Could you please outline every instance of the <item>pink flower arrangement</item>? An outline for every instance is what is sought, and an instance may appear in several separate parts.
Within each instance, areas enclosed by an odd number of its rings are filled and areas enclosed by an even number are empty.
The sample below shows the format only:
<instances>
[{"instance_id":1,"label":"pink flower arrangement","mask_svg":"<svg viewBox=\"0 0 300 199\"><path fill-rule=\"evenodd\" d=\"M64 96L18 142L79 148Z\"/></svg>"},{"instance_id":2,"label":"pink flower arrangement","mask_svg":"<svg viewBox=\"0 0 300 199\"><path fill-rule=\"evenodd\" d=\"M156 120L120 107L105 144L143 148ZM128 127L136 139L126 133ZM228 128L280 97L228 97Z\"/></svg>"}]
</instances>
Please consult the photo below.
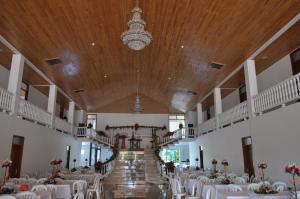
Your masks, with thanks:
<instances>
[{"instance_id":1,"label":"pink flower arrangement","mask_svg":"<svg viewBox=\"0 0 300 199\"><path fill-rule=\"evenodd\" d=\"M292 175L292 184L294 188L295 196L296 199L298 198L297 195L296 176L298 176L299 178L300 174L300 169L297 165L296 163L290 163L286 166L285 170L287 174L288 173Z\"/></svg>"},{"instance_id":2,"label":"pink flower arrangement","mask_svg":"<svg viewBox=\"0 0 300 199\"><path fill-rule=\"evenodd\" d=\"M224 166L229 166L229 164L227 160L224 160L220 163Z\"/></svg>"},{"instance_id":3,"label":"pink flower arrangement","mask_svg":"<svg viewBox=\"0 0 300 199\"><path fill-rule=\"evenodd\" d=\"M2 163L2 168L6 167L10 167L12 165L12 161L10 160L4 160Z\"/></svg>"},{"instance_id":4,"label":"pink flower arrangement","mask_svg":"<svg viewBox=\"0 0 300 199\"><path fill-rule=\"evenodd\" d=\"M265 179L265 175L264 171L267 167L267 166L266 162L262 161L258 163L258 168L261 170L260 173L261 180L264 181Z\"/></svg>"},{"instance_id":5,"label":"pink flower arrangement","mask_svg":"<svg viewBox=\"0 0 300 199\"><path fill-rule=\"evenodd\" d=\"M215 159L213 159L212 162L213 165L216 165L217 164L217 160Z\"/></svg>"}]
</instances>

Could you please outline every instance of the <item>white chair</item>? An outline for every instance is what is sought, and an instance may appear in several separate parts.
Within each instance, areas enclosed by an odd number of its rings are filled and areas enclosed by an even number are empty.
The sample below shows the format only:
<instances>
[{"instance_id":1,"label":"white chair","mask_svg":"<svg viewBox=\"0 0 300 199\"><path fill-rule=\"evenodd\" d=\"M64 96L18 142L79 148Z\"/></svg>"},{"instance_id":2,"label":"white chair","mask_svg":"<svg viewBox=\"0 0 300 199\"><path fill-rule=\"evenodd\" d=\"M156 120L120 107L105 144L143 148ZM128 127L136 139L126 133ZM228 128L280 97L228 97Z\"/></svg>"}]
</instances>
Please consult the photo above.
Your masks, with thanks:
<instances>
[{"instance_id":1,"label":"white chair","mask_svg":"<svg viewBox=\"0 0 300 199\"><path fill-rule=\"evenodd\" d=\"M248 185L247 188L248 191L254 191L259 189L259 184L255 183L252 183Z\"/></svg>"},{"instance_id":2,"label":"white chair","mask_svg":"<svg viewBox=\"0 0 300 199\"><path fill-rule=\"evenodd\" d=\"M28 179L24 178L19 178L17 181L18 184L28 184Z\"/></svg>"},{"instance_id":3,"label":"white chair","mask_svg":"<svg viewBox=\"0 0 300 199\"><path fill-rule=\"evenodd\" d=\"M277 181L278 182L274 182L272 186L272 188L279 192L282 192L287 189L287 184L285 182Z\"/></svg>"},{"instance_id":4,"label":"white chair","mask_svg":"<svg viewBox=\"0 0 300 199\"><path fill-rule=\"evenodd\" d=\"M73 185L73 194L75 195L77 193L82 192L84 194L87 188L87 182L82 180L78 180L74 182Z\"/></svg>"},{"instance_id":5,"label":"white chair","mask_svg":"<svg viewBox=\"0 0 300 199\"><path fill-rule=\"evenodd\" d=\"M186 195L186 199L201 199L201 197L203 185L200 181L197 181L193 186L191 195L187 196Z\"/></svg>"},{"instance_id":6,"label":"white chair","mask_svg":"<svg viewBox=\"0 0 300 199\"><path fill-rule=\"evenodd\" d=\"M37 195L36 194L32 192L27 191L25 192L21 192L16 195L16 199L37 199Z\"/></svg>"},{"instance_id":7,"label":"white chair","mask_svg":"<svg viewBox=\"0 0 300 199\"><path fill-rule=\"evenodd\" d=\"M44 185L37 185L33 186L34 187L30 190L33 192L43 191L47 191L47 187Z\"/></svg>"},{"instance_id":8,"label":"white chair","mask_svg":"<svg viewBox=\"0 0 300 199\"><path fill-rule=\"evenodd\" d=\"M46 184L47 190L47 191L51 192L51 195L53 199L55 195L56 190L57 192L57 187L55 185L49 184L47 186Z\"/></svg>"},{"instance_id":9,"label":"white chair","mask_svg":"<svg viewBox=\"0 0 300 199\"><path fill-rule=\"evenodd\" d=\"M196 179L197 178L197 174L193 173L194 174L190 174L189 177L191 179Z\"/></svg>"},{"instance_id":10,"label":"white chair","mask_svg":"<svg viewBox=\"0 0 300 199\"><path fill-rule=\"evenodd\" d=\"M246 182L244 178L240 177L236 177L234 180L235 184L246 184Z\"/></svg>"},{"instance_id":11,"label":"white chair","mask_svg":"<svg viewBox=\"0 0 300 199\"><path fill-rule=\"evenodd\" d=\"M36 183L39 184L44 184L47 180L47 178L41 178L37 180Z\"/></svg>"},{"instance_id":12,"label":"white chair","mask_svg":"<svg viewBox=\"0 0 300 199\"><path fill-rule=\"evenodd\" d=\"M214 199L215 197L215 195L214 197L215 193L214 189L209 188L206 193L206 195L205 199Z\"/></svg>"},{"instance_id":13,"label":"white chair","mask_svg":"<svg viewBox=\"0 0 300 199\"><path fill-rule=\"evenodd\" d=\"M103 185L99 180L98 184L95 185L95 188L91 189L89 189L87 190L87 194L86 198L88 199L92 197L93 199L92 195L93 197L93 193L96 193L96 198L99 199L100 199L101 194L103 191Z\"/></svg>"},{"instance_id":14,"label":"white chair","mask_svg":"<svg viewBox=\"0 0 300 199\"><path fill-rule=\"evenodd\" d=\"M74 199L84 199L84 194L81 192L79 192L75 194L73 198Z\"/></svg>"},{"instance_id":15,"label":"white chair","mask_svg":"<svg viewBox=\"0 0 300 199\"><path fill-rule=\"evenodd\" d=\"M182 199L180 198L185 197L186 193L182 192L182 187L180 181L179 181L176 179L172 179L171 182L172 195L172 199Z\"/></svg>"},{"instance_id":16,"label":"white chair","mask_svg":"<svg viewBox=\"0 0 300 199\"><path fill-rule=\"evenodd\" d=\"M243 191L241 187L237 185L230 184L229 186L228 184L228 191L231 192L242 192Z\"/></svg>"}]
</instances>

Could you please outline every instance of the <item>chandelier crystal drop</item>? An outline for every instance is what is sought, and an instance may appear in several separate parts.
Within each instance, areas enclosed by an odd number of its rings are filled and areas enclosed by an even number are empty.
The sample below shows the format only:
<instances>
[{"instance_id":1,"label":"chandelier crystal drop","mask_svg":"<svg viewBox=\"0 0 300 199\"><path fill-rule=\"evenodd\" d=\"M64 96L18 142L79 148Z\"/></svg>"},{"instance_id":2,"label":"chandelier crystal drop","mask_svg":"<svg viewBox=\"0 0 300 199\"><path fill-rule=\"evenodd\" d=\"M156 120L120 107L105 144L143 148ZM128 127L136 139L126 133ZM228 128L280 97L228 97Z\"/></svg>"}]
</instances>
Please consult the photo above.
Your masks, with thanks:
<instances>
[{"instance_id":1,"label":"chandelier crystal drop","mask_svg":"<svg viewBox=\"0 0 300 199\"><path fill-rule=\"evenodd\" d=\"M121 34L121 39L125 45L127 45L130 49L138 51L143 49L148 45L150 44L152 40L152 36L149 32L144 30L146 23L145 21L141 19L141 15L142 11L137 5L132 11L133 15L133 17L128 23L129 30L126 31Z\"/></svg>"}]
</instances>

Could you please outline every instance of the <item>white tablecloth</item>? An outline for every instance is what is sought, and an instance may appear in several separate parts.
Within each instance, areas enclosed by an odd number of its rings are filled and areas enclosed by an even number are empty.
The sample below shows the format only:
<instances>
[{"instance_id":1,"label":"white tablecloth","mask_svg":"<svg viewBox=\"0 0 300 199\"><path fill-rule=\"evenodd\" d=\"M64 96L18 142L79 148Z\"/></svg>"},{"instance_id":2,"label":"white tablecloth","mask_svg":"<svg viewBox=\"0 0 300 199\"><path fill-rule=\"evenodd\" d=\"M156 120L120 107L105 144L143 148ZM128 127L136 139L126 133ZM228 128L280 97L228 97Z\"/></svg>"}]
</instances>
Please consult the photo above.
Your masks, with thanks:
<instances>
[{"instance_id":1,"label":"white tablecloth","mask_svg":"<svg viewBox=\"0 0 300 199\"><path fill-rule=\"evenodd\" d=\"M276 194L264 195L266 194L256 194L252 192L227 192L219 191L217 195L216 199L289 199L291 195L290 194L289 192L284 192Z\"/></svg>"},{"instance_id":2,"label":"white tablecloth","mask_svg":"<svg viewBox=\"0 0 300 199\"><path fill-rule=\"evenodd\" d=\"M37 196L37 199L52 199L51 194L51 192L47 191L38 191L40 192L35 192ZM10 194L8 195L0 195L0 199L4 199L8 198L5 196L11 196L16 197L16 194Z\"/></svg>"},{"instance_id":3,"label":"white tablecloth","mask_svg":"<svg viewBox=\"0 0 300 199\"><path fill-rule=\"evenodd\" d=\"M71 192L71 188L69 184L65 185L56 185L57 189L58 190L56 190L54 195L55 199L70 199L72 197Z\"/></svg>"}]
</instances>

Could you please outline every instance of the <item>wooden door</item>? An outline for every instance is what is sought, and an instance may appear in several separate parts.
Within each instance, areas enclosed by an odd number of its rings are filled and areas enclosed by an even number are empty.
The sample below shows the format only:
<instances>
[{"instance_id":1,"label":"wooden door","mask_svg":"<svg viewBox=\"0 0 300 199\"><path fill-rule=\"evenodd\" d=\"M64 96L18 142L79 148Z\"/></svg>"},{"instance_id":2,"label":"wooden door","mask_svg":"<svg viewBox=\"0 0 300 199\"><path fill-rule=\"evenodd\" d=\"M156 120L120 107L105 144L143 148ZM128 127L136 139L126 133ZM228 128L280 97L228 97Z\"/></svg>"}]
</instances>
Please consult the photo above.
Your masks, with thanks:
<instances>
[{"instance_id":1,"label":"wooden door","mask_svg":"<svg viewBox=\"0 0 300 199\"><path fill-rule=\"evenodd\" d=\"M292 53L291 52L290 58L291 56L291 61L293 73L294 75L300 73L300 48L299 48L296 50Z\"/></svg>"},{"instance_id":2,"label":"wooden door","mask_svg":"<svg viewBox=\"0 0 300 199\"><path fill-rule=\"evenodd\" d=\"M253 163L252 146L252 139L249 135L249 137L246 137L242 138L242 147L243 151L244 165L244 172L249 174L249 176L255 175L254 170Z\"/></svg>"},{"instance_id":3,"label":"wooden door","mask_svg":"<svg viewBox=\"0 0 300 199\"><path fill-rule=\"evenodd\" d=\"M18 178L20 177L22 161L23 152L24 142L24 137L14 135L13 138L11 150L11 157L12 165L9 170L10 176L10 177L14 178Z\"/></svg>"}]
</instances>

